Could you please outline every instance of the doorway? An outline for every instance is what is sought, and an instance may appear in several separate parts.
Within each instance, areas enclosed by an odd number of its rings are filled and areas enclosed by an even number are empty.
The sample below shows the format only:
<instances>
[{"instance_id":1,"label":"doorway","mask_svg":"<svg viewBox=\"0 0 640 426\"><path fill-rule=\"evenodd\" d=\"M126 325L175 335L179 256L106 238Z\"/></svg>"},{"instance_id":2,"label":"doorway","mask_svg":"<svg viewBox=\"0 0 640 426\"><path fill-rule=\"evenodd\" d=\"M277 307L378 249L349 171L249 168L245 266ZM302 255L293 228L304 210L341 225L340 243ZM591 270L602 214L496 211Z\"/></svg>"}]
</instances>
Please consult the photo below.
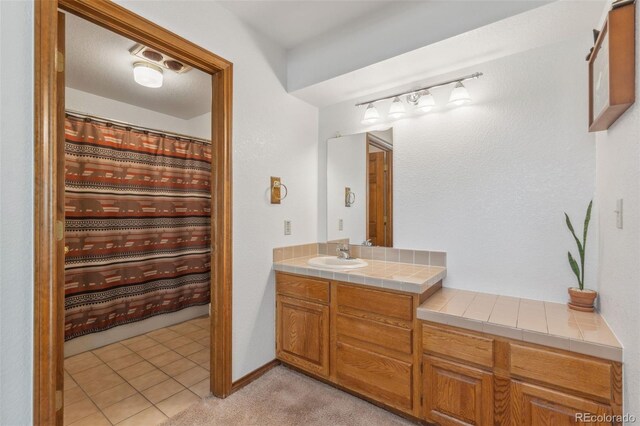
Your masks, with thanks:
<instances>
[{"instance_id":1,"label":"doorway","mask_svg":"<svg viewBox=\"0 0 640 426\"><path fill-rule=\"evenodd\" d=\"M393 247L392 217L393 213L392 207L393 203L393 148L389 143L371 133L367 133L367 184L368 188L367 219L367 240L374 246Z\"/></svg>"},{"instance_id":2,"label":"doorway","mask_svg":"<svg viewBox=\"0 0 640 426\"><path fill-rule=\"evenodd\" d=\"M167 55L189 66L211 75L212 97L211 131L213 172L211 180L211 277L210 288L212 307L210 324L202 323L210 335L211 351L209 362L211 374L209 389L215 396L226 397L231 391L231 126L232 64L217 56L111 2L98 0L61 0L57 1L37 1L36 6L35 33L35 135L36 153L35 233L34 382L34 424L62 424L64 401L63 343L64 329L64 217L64 159L65 121L64 79L65 57L64 42L65 20L58 8Z\"/></svg>"}]
</instances>

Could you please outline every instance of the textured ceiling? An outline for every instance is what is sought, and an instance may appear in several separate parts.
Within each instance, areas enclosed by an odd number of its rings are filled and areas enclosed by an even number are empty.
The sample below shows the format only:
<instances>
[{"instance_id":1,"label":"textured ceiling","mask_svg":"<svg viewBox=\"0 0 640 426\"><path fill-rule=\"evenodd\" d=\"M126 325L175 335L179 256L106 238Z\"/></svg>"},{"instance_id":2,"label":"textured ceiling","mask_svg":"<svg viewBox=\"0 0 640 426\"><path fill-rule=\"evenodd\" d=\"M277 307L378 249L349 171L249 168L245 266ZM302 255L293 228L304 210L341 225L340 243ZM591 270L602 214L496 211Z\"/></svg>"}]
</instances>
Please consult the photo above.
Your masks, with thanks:
<instances>
[{"instance_id":1,"label":"textured ceiling","mask_svg":"<svg viewBox=\"0 0 640 426\"><path fill-rule=\"evenodd\" d=\"M164 82L162 87L157 89L147 88L137 84L133 79L133 63L140 60L129 53L129 49L134 46L135 42L70 14L66 14L66 56L65 60L66 86L97 95L184 119L190 119L211 111L211 79L209 75L201 71L194 69L182 74L178 74L164 69Z\"/></svg>"},{"instance_id":2,"label":"textured ceiling","mask_svg":"<svg viewBox=\"0 0 640 426\"><path fill-rule=\"evenodd\" d=\"M351 0L305 1L224 0L217 2L236 15L244 22L268 37L286 49L290 49L333 30L347 25L351 25L361 18L372 13L388 7L396 8L405 6L413 2L400 0L369 0L355 1Z\"/></svg>"}]
</instances>

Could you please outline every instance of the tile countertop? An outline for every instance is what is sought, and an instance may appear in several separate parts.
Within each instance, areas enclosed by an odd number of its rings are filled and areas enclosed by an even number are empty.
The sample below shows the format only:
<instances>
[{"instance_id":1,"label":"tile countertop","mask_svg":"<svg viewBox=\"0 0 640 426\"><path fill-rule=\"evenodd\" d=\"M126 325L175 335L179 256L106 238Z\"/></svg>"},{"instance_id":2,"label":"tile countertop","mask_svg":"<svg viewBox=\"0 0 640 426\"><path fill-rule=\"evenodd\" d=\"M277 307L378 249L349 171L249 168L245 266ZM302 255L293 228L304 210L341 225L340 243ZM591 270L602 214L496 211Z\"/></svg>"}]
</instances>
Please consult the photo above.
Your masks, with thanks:
<instances>
[{"instance_id":1,"label":"tile countertop","mask_svg":"<svg viewBox=\"0 0 640 426\"><path fill-rule=\"evenodd\" d=\"M565 304L533 300L446 288L442 288L435 293L418 308L417 316L421 319L528 342L621 362L622 358L622 347L600 314L596 312L589 313L570 310Z\"/></svg>"},{"instance_id":2,"label":"tile countertop","mask_svg":"<svg viewBox=\"0 0 640 426\"><path fill-rule=\"evenodd\" d=\"M324 278L381 288L420 294L439 282L446 277L446 268L444 267L392 262L366 259L368 266L356 269L346 270L339 270L310 266L306 261L319 255L311 255L273 262L275 271L279 271Z\"/></svg>"}]
</instances>

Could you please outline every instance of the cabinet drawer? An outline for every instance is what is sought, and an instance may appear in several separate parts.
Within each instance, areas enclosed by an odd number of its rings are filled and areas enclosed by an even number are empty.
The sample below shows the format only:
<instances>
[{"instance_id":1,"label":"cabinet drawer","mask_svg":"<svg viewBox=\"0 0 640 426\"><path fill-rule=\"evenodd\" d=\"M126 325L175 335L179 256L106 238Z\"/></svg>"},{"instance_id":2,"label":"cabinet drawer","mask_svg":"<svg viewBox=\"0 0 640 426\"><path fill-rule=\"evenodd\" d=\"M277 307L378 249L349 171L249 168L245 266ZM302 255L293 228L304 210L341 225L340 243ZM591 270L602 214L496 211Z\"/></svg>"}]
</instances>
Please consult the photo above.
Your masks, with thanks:
<instances>
[{"instance_id":1,"label":"cabinet drawer","mask_svg":"<svg viewBox=\"0 0 640 426\"><path fill-rule=\"evenodd\" d=\"M611 383L612 373L612 367L610 363L589 358L580 357L567 353L563 353L511 343L510 348L510 368L512 374L568 389L578 391L608 400L612 400L612 387Z\"/></svg>"},{"instance_id":2,"label":"cabinet drawer","mask_svg":"<svg viewBox=\"0 0 640 426\"><path fill-rule=\"evenodd\" d=\"M278 294L306 300L328 304L330 299L330 282L319 279L306 278L298 276L281 273L277 273L276 278L276 290Z\"/></svg>"},{"instance_id":3,"label":"cabinet drawer","mask_svg":"<svg viewBox=\"0 0 640 426\"><path fill-rule=\"evenodd\" d=\"M411 296L382 291L363 288L341 284L337 284L337 302L338 312L345 313L366 318L410 326L409 322L413 319L413 301Z\"/></svg>"},{"instance_id":4,"label":"cabinet drawer","mask_svg":"<svg viewBox=\"0 0 640 426\"><path fill-rule=\"evenodd\" d=\"M338 384L381 402L404 411L411 412L412 404L412 378L413 368L412 364L351 346L343 343L337 343L336 358L336 375Z\"/></svg>"},{"instance_id":5,"label":"cabinet drawer","mask_svg":"<svg viewBox=\"0 0 640 426\"><path fill-rule=\"evenodd\" d=\"M424 351L443 355L478 364L489 368L493 366L493 339L459 331L423 324L422 329L422 338Z\"/></svg>"},{"instance_id":6,"label":"cabinet drawer","mask_svg":"<svg viewBox=\"0 0 640 426\"><path fill-rule=\"evenodd\" d=\"M338 314L336 321L337 338L339 342L345 342L364 347L375 352L379 352L383 348L385 352L400 353L409 355L413 353L412 346L412 330L396 326L340 314Z\"/></svg>"}]
</instances>

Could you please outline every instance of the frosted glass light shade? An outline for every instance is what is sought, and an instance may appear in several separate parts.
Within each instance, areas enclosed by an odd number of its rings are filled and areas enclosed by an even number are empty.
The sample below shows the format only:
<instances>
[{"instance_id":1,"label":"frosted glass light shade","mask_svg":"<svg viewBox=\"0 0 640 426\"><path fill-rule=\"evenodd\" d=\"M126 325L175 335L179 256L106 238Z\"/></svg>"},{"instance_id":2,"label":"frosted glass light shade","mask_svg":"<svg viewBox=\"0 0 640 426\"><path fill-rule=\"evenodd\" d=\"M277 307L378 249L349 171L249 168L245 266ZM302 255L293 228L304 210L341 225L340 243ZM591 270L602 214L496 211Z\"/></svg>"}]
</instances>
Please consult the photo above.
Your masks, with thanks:
<instances>
[{"instance_id":1,"label":"frosted glass light shade","mask_svg":"<svg viewBox=\"0 0 640 426\"><path fill-rule=\"evenodd\" d=\"M450 105L459 106L470 103L471 99L469 94L462 82L457 82L452 91L449 100L448 104Z\"/></svg>"},{"instance_id":2,"label":"frosted glass light shade","mask_svg":"<svg viewBox=\"0 0 640 426\"><path fill-rule=\"evenodd\" d=\"M134 78L135 82L143 86L151 88L158 88L162 86L163 82L163 73L161 68L149 63L142 62L138 62L134 64Z\"/></svg>"},{"instance_id":3,"label":"frosted glass light shade","mask_svg":"<svg viewBox=\"0 0 640 426\"><path fill-rule=\"evenodd\" d=\"M432 94L428 91L423 92L420 97L416 106L416 108L425 113L431 111L436 105L435 100Z\"/></svg>"},{"instance_id":4,"label":"frosted glass light shade","mask_svg":"<svg viewBox=\"0 0 640 426\"><path fill-rule=\"evenodd\" d=\"M364 113L364 115L362 121L365 124L372 124L380 120L380 115L378 111L375 106L371 103L369 103Z\"/></svg>"},{"instance_id":5,"label":"frosted glass light shade","mask_svg":"<svg viewBox=\"0 0 640 426\"><path fill-rule=\"evenodd\" d=\"M399 97L395 97L389 109L389 110L388 114L390 118L395 119L402 117L405 113L405 107Z\"/></svg>"}]
</instances>

